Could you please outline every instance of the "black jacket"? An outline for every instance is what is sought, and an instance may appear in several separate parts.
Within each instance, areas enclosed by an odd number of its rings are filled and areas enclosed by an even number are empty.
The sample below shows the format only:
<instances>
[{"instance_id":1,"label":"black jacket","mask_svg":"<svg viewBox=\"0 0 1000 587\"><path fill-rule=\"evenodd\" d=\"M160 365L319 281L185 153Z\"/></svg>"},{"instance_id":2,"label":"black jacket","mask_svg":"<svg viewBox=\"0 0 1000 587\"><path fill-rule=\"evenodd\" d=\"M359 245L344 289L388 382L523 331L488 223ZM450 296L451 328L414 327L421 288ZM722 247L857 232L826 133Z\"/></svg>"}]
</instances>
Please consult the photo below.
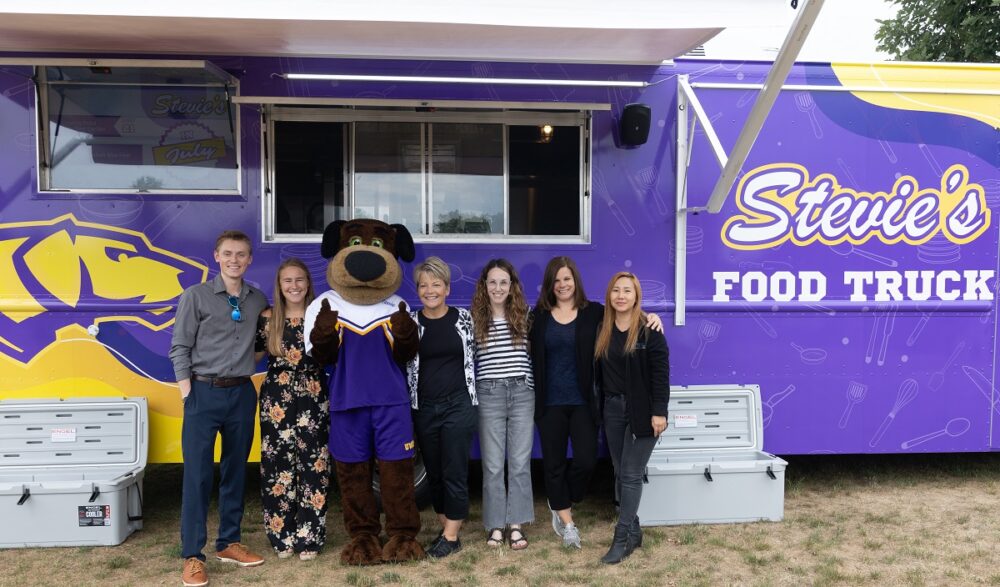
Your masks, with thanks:
<instances>
[{"instance_id":1,"label":"black jacket","mask_svg":"<svg viewBox=\"0 0 1000 587\"><path fill-rule=\"evenodd\" d=\"M632 433L636 436L648 437L653 434L651 419L654 415L667 417L670 391L669 372L669 351L664 334L642 326L635 352L625 356L626 402ZM596 401L603 411L604 399L604 392L601 386L602 382L601 365L605 359L595 360L594 376Z\"/></svg>"},{"instance_id":2,"label":"black jacket","mask_svg":"<svg viewBox=\"0 0 1000 587\"><path fill-rule=\"evenodd\" d=\"M578 311L576 322L576 351L577 377L581 395L586 401L595 425L600 423L600 407L594 392L594 351L597 331L604 314L604 306L598 303L592 302ZM532 312L532 319L529 333L530 351L533 367L536 405L534 415L537 422L544 414L546 406L545 333L551 312L535 308Z\"/></svg>"}]
</instances>

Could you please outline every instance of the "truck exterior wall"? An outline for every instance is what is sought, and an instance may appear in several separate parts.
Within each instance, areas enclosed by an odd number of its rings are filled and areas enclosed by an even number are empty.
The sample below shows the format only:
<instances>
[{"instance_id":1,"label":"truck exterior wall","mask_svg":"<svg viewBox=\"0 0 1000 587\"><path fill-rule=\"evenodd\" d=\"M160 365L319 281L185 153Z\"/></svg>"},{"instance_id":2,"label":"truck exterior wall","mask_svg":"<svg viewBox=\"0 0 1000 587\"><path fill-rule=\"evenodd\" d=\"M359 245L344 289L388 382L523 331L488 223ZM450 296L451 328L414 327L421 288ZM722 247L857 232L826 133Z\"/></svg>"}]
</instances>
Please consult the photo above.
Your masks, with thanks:
<instances>
[{"instance_id":1,"label":"truck exterior wall","mask_svg":"<svg viewBox=\"0 0 1000 587\"><path fill-rule=\"evenodd\" d=\"M1000 203L1000 100L975 93L918 93L907 89L998 88L1000 69L913 66L893 78L890 66L795 65L787 85L822 85L835 91L783 90L743 169L742 179L719 213L687 216L685 326L675 326L676 132L677 78L735 86L695 88L724 145L732 145L751 105L770 64L754 62L680 61L663 67L222 57L211 61L238 74L242 96L609 103L591 117L590 189L582 201L589 223L589 243L418 242L417 259L437 254L453 265L451 305L468 306L480 268L492 257L505 256L518 268L530 302L537 297L545 264L556 254L575 258L589 298L601 302L608 278L617 270L633 271L642 281L645 309L663 316L670 350L673 385L760 384L767 451L780 454L988 451L1000 446L993 424L1000 411L995 383L998 240L995 213ZM224 229L243 229L256 243L248 278L270 295L276 266L289 255L306 258L319 292L327 288L317 243L264 242L261 115L256 105L234 107L239 120L239 196L64 194L39 192L36 99L28 68L10 68L0 75L0 195L0 398L141 395L150 400L150 462L179 462L181 407L168 355L175 298L183 288L215 276L211 252L215 236ZM645 89L402 83L287 81L274 73L334 73L649 81ZM719 173L701 129L696 130L688 181L688 206L704 206ZM625 103L644 102L653 108L649 140L639 147L620 146L617 120ZM81 236L99 244L105 263L86 262ZM878 217L868 209L876 201L900 206L893 215ZM418 303L407 267L401 296ZM847 91L877 84L899 92ZM840 230L851 215L856 212L854 232Z\"/></svg>"}]
</instances>

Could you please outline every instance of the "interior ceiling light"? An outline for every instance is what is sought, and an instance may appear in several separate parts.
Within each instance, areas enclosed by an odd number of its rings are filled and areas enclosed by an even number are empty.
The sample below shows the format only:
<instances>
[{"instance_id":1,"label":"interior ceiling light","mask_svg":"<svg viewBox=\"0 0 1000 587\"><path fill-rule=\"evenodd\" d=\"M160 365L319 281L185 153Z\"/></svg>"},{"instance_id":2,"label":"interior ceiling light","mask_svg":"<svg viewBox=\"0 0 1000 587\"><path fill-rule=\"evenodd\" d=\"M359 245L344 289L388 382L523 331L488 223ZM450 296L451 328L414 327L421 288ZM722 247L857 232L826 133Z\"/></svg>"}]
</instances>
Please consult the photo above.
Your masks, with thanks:
<instances>
[{"instance_id":1,"label":"interior ceiling light","mask_svg":"<svg viewBox=\"0 0 1000 587\"><path fill-rule=\"evenodd\" d=\"M540 143L550 143L553 136L554 129L552 125L546 124L539 127L540 133Z\"/></svg>"},{"instance_id":2,"label":"interior ceiling light","mask_svg":"<svg viewBox=\"0 0 1000 587\"><path fill-rule=\"evenodd\" d=\"M589 87L620 87L643 88L649 86L648 82L640 81L606 80L539 79L517 78L442 77L428 76L359 75L351 74L327 74L288 73L280 75L289 80L361 81L368 82L398 82L480 84L566 86Z\"/></svg>"}]
</instances>

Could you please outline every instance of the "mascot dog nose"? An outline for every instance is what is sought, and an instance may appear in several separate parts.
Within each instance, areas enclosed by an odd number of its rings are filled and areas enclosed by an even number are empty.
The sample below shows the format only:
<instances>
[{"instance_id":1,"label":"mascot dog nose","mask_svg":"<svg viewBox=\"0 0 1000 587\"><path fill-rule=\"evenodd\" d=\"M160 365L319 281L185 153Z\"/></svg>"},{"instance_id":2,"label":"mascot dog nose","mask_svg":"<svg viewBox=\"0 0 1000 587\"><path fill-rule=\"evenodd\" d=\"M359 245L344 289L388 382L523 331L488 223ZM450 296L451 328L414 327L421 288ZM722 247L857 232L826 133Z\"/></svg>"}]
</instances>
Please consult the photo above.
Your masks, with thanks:
<instances>
[{"instance_id":1,"label":"mascot dog nose","mask_svg":"<svg viewBox=\"0 0 1000 587\"><path fill-rule=\"evenodd\" d=\"M349 254L345 260L345 268L351 276L360 281L365 282L371 281L383 275L386 271L386 261L379 255L369 251L357 251Z\"/></svg>"}]
</instances>

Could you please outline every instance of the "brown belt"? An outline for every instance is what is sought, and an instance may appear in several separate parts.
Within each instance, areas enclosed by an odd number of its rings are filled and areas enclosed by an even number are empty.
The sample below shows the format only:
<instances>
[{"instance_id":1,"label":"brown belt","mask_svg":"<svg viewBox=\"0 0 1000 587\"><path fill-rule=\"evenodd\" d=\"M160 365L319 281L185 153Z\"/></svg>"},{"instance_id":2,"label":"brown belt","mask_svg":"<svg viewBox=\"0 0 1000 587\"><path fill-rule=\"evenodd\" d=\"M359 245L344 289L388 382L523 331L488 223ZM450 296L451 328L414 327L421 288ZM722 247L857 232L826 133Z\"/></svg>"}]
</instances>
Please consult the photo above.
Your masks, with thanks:
<instances>
[{"instance_id":1,"label":"brown belt","mask_svg":"<svg viewBox=\"0 0 1000 587\"><path fill-rule=\"evenodd\" d=\"M224 388L232 387L245 384L251 381L250 377L210 377L199 375L192 375L192 379L203 382L208 383L215 387Z\"/></svg>"}]
</instances>

